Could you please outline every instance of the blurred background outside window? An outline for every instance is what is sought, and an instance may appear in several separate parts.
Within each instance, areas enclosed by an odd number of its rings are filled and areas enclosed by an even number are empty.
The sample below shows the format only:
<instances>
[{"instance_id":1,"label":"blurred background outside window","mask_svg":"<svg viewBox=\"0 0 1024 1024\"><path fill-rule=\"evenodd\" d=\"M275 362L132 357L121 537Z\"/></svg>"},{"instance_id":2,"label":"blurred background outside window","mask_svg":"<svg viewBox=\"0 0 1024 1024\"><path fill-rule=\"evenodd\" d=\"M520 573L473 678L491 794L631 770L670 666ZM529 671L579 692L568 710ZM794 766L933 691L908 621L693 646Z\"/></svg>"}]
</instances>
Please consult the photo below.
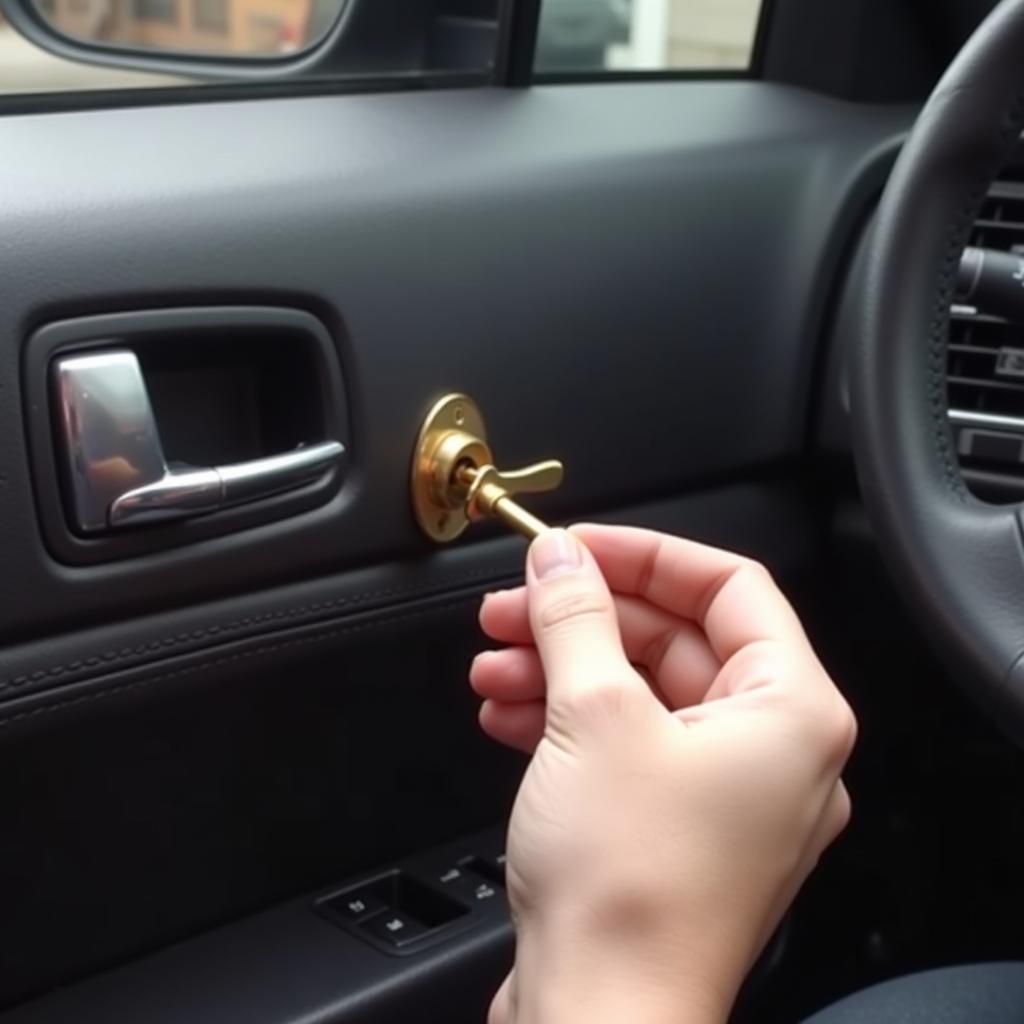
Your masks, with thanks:
<instances>
[{"instance_id":1,"label":"blurred background outside window","mask_svg":"<svg viewBox=\"0 0 1024 1024\"><path fill-rule=\"evenodd\" d=\"M762 0L543 0L535 65L537 72L701 70L746 70L750 65Z\"/></svg>"},{"instance_id":2,"label":"blurred background outside window","mask_svg":"<svg viewBox=\"0 0 1024 1024\"><path fill-rule=\"evenodd\" d=\"M744 69L749 67L761 0L543 0L536 59L538 72L575 72L683 69ZM37 0L41 13L67 35L109 44L179 52L200 52L273 56L294 52L318 41L336 20L345 0ZM0 93L137 87L180 84L181 79L82 64L53 57L21 38L0 16Z\"/></svg>"}]
</instances>

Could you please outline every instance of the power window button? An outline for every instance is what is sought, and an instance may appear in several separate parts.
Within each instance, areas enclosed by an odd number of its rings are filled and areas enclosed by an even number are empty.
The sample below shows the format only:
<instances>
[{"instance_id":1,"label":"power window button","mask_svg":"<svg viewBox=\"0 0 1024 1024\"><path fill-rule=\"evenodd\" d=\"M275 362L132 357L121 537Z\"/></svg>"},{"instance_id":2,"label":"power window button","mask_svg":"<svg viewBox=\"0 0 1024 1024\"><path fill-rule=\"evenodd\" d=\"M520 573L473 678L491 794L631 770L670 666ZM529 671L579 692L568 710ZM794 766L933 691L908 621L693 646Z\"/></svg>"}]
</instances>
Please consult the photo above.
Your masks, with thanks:
<instances>
[{"instance_id":1,"label":"power window button","mask_svg":"<svg viewBox=\"0 0 1024 1024\"><path fill-rule=\"evenodd\" d=\"M340 895L328 901L326 905L334 914L343 919L355 922L363 921L387 908L387 903L378 896L371 892L364 890Z\"/></svg>"},{"instance_id":2,"label":"power window button","mask_svg":"<svg viewBox=\"0 0 1024 1024\"><path fill-rule=\"evenodd\" d=\"M482 902L490 899L497 895L496 887L490 882L480 877L478 873L471 873L466 868L474 865L467 865L466 867L460 866L451 867L444 871L434 875L435 880L451 895L455 896L463 901L474 902Z\"/></svg>"},{"instance_id":3,"label":"power window button","mask_svg":"<svg viewBox=\"0 0 1024 1024\"><path fill-rule=\"evenodd\" d=\"M366 932L375 937L395 945L402 945L422 936L426 930L423 926L403 913L394 911L388 911L365 922L362 927Z\"/></svg>"},{"instance_id":4,"label":"power window button","mask_svg":"<svg viewBox=\"0 0 1024 1024\"><path fill-rule=\"evenodd\" d=\"M466 899L470 894L474 880L462 866L451 866L441 871L437 871L433 876L432 880L438 884L442 889L449 893Z\"/></svg>"}]
</instances>

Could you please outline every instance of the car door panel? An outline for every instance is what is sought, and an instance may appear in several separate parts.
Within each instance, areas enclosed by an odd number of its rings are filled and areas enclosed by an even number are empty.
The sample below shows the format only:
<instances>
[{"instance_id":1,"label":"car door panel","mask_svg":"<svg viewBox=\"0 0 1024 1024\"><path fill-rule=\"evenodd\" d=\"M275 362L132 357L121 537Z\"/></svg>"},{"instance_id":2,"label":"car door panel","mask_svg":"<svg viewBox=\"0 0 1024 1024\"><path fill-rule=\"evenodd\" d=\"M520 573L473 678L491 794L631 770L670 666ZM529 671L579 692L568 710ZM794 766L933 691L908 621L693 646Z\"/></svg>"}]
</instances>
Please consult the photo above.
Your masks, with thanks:
<instances>
[{"instance_id":1,"label":"car door panel","mask_svg":"<svg viewBox=\"0 0 1024 1024\"><path fill-rule=\"evenodd\" d=\"M499 457L512 464L555 453L569 466L565 488L537 506L554 515L576 515L664 493L798 453L806 420L808 354L828 283L866 192L878 187L900 118L756 83L719 83L578 89L311 98L5 119L0 187L8 199L0 258L3 380L19 381L26 337L45 322L102 312L227 304L308 308L331 331L350 396L351 442L349 475L336 499L318 510L211 541L100 566L67 568L42 546L25 448L24 411L10 386L2 411L7 480L0 494L1 521L19 533L1 589L4 639L107 620L129 606L140 612L428 551L409 514L408 467L416 431L432 400L448 390L467 390L483 405ZM672 386L661 395L638 365ZM69 164L78 169L75 189L61 184ZM737 409L760 423L758 432L744 430ZM610 441L629 457L609 459ZM729 298L738 282L744 301Z\"/></svg>"},{"instance_id":2,"label":"car door panel","mask_svg":"<svg viewBox=\"0 0 1024 1024\"><path fill-rule=\"evenodd\" d=\"M608 518L701 537L763 558L787 581L813 564L815 531L806 492L793 476L804 449L815 348L836 271L895 154L908 113L839 103L750 81L302 98L10 117L0 122L0 517L7 538L0 599L0 815L11 839L0 845L0 1000L8 1004L360 871L502 820L522 764L480 738L465 673L478 639L474 609L483 591L519 580L524 546L486 526L450 549L434 550L416 531L408 496L411 451L423 414L441 393L462 389L481 402L502 465L557 455L569 468L564 489L530 505L551 519ZM105 564L67 565L45 544L27 436L52 429L49 412L26 401L27 339L42 326L63 319L120 312L225 306L297 309L315 316L332 338L348 403L349 459L338 493L322 506L191 544L153 549Z\"/></svg>"}]
</instances>

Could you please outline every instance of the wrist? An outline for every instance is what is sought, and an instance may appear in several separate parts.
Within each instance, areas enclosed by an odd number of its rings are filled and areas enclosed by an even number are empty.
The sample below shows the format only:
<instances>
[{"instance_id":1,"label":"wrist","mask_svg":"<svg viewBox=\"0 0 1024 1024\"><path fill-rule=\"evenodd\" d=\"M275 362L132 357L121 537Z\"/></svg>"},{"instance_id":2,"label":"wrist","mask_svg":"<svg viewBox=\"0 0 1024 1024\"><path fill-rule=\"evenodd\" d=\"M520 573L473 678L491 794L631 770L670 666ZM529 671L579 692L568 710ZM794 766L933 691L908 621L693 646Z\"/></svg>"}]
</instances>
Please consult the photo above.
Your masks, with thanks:
<instances>
[{"instance_id":1,"label":"wrist","mask_svg":"<svg viewBox=\"0 0 1024 1024\"><path fill-rule=\"evenodd\" d=\"M719 983L680 938L655 928L638 933L592 921L588 925L534 921L518 927L514 990L512 994L513 1014L508 1024L616 1024L628 1019L634 1024L726 1024L735 994L731 985Z\"/></svg>"}]
</instances>

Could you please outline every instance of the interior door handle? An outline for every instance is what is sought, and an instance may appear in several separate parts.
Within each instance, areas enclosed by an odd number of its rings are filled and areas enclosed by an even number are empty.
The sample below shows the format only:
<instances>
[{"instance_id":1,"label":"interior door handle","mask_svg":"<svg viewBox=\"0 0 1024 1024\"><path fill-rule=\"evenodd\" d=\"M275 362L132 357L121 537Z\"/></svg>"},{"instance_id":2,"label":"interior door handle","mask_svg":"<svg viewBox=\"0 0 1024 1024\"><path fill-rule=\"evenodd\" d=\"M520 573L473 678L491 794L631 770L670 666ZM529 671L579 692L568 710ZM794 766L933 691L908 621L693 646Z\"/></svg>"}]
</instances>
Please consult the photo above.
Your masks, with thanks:
<instances>
[{"instance_id":1,"label":"interior door handle","mask_svg":"<svg viewBox=\"0 0 1024 1024\"><path fill-rule=\"evenodd\" d=\"M200 469L169 469L160 480L126 492L113 500L108 515L110 526L115 527L137 523L165 521L204 513L288 491L322 477L336 465L345 448L338 441L326 441L282 454L230 465Z\"/></svg>"},{"instance_id":2,"label":"interior door handle","mask_svg":"<svg viewBox=\"0 0 1024 1024\"><path fill-rule=\"evenodd\" d=\"M68 463L74 519L82 532L184 519L292 490L325 476L338 465L346 448L338 441L328 440L283 453L233 465L202 467L168 465L166 461L142 371L135 354L127 349L65 357L56 362L56 382L64 444Z\"/></svg>"}]
</instances>

